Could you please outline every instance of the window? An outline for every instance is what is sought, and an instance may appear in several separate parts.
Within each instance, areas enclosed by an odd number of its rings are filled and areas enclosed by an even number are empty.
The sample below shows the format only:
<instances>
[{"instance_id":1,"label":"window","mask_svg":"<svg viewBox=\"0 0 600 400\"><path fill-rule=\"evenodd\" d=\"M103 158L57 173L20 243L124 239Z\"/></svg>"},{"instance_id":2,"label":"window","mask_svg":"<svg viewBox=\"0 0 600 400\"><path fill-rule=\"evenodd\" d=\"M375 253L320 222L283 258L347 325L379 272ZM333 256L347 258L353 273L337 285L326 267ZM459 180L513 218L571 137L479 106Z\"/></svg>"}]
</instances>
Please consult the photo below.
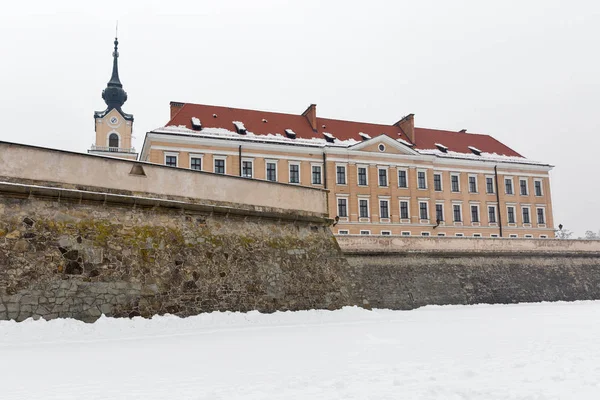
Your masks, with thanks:
<instances>
[{"instance_id":1,"label":"window","mask_svg":"<svg viewBox=\"0 0 600 400\"><path fill-rule=\"evenodd\" d=\"M403 236L411 236L411 232L409 231L402 231L401 234Z\"/></svg>"},{"instance_id":2,"label":"window","mask_svg":"<svg viewBox=\"0 0 600 400\"><path fill-rule=\"evenodd\" d=\"M471 221L475 223L480 222L479 219L479 206L475 205L471 205L470 210L471 208Z\"/></svg>"},{"instance_id":3,"label":"window","mask_svg":"<svg viewBox=\"0 0 600 400\"><path fill-rule=\"evenodd\" d=\"M367 186L367 168L365 167L358 167L358 185L361 186Z\"/></svg>"},{"instance_id":4,"label":"window","mask_svg":"<svg viewBox=\"0 0 600 400\"><path fill-rule=\"evenodd\" d=\"M464 234L462 233L456 233L455 236L458 237L464 237Z\"/></svg>"},{"instance_id":5,"label":"window","mask_svg":"<svg viewBox=\"0 0 600 400\"><path fill-rule=\"evenodd\" d=\"M418 184L418 189L425 189L427 188L426 179L426 172L424 171L419 171L417 172Z\"/></svg>"},{"instance_id":6,"label":"window","mask_svg":"<svg viewBox=\"0 0 600 400\"><path fill-rule=\"evenodd\" d=\"M369 235L371 234L370 230L361 230L360 233L360 235Z\"/></svg>"},{"instance_id":7,"label":"window","mask_svg":"<svg viewBox=\"0 0 600 400\"><path fill-rule=\"evenodd\" d=\"M513 194L513 183L512 178L505 178L505 190L506 194L511 195Z\"/></svg>"},{"instance_id":8,"label":"window","mask_svg":"<svg viewBox=\"0 0 600 400\"><path fill-rule=\"evenodd\" d=\"M524 196L527 196L528 194L528 189L527 180L525 179L521 179L519 180L520 184L520 194Z\"/></svg>"},{"instance_id":9,"label":"window","mask_svg":"<svg viewBox=\"0 0 600 400\"><path fill-rule=\"evenodd\" d=\"M386 187L388 186L387 169L388 168L379 168L378 170L379 186L382 187Z\"/></svg>"},{"instance_id":10,"label":"window","mask_svg":"<svg viewBox=\"0 0 600 400\"><path fill-rule=\"evenodd\" d=\"M542 239L546 239L549 237L546 235L540 235L540 238Z\"/></svg>"},{"instance_id":11,"label":"window","mask_svg":"<svg viewBox=\"0 0 600 400\"><path fill-rule=\"evenodd\" d=\"M452 174L451 177L451 191L454 192L460 192L459 175L455 174Z\"/></svg>"},{"instance_id":12,"label":"window","mask_svg":"<svg viewBox=\"0 0 600 400\"><path fill-rule=\"evenodd\" d=\"M436 211L436 222L439 221L444 221L443 208L443 204L437 204L435 205Z\"/></svg>"},{"instance_id":13,"label":"window","mask_svg":"<svg viewBox=\"0 0 600 400\"><path fill-rule=\"evenodd\" d=\"M525 238L533 238L533 235L529 234L525 234L524 237Z\"/></svg>"},{"instance_id":14,"label":"window","mask_svg":"<svg viewBox=\"0 0 600 400\"><path fill-rule=\"evenodd\" d=\"M492 194L495 193L494 182L494 178L492 177L486 177L486 191L488 194Z\"/></svg>"},{"instance_id":15,"label":"window","mask_svg":"<svg viewBox=\"0 0 600 400\"><path fill-rule=\"evenodd\" d=\"M421 236L426 236L426 237L430 236L430 232L421 232Z\"/></svg>"},{"instance_id":16,"label":"window","mask_svg":"<svg viewBox=\"0 0 600 400\"><path fill-rule=\"evenodd\" d=\"M441 233L437 233L437 236L440 237L445 237L446 235L446 233L445 233L439 232Z\"/></svg>"},{"instance_id":17,"label":"window","mask_svg":"<svg viewBox=\"0 0 600 400\"><path fill-rule=\"evenodd\" d=\"M542 188L542 181L538 180L535 180L534 182L534 186L535 196L541 196L543 195Z\"/></svg>"},{"instance_id":18,"label":"window","mask_svg":"<svg viewBox=\"0 0 600 400\"><path fill-rule=\"evenodd\" d=\"M173 167L177 167L177 156L173 155L169 155L165 156L165 165L168 166Z\"/></svg>"},{"instance_id":19,"label":"window","mask_svg":"<svg viewBox=\"0 0 600 400\"><path fill-rule=\"evenodd\" d=\"M545 224L545 221L544 208L537 208L537 223L540 224Z\"/></svg>"},{"instance_id":20,"label":"window","mask_svg":"<svg viewBox=\"0 0 600 400\"><path fill-rule=\"evenodd\" d=\"M313 165L312 168L312 184L317 185L321 185L322 183L322 169L320 165Z\"/></svg>"},{"instance_id":21,"label":"window","mask_svg":"<svg viewBox=\"0 0 600 400\"><path fill-rule=\"evenodd\" d=\"M461 222L462 218L461 205L459 204L454 204L453 207L453 216L454 222Z\"/></svg>"},{"instance_id":22,"label":"window","mask_svg":"<svg viewBox=\"0 0 600 400\"><path fill-rule=\"evenodd\" d=\"M215 158L214 161L214 172L220 174L225 174L225 159L219 159Z\"/></svg>"},{"instance_id":23,"label":"window","mask_svg":"<svg viewBox=\"0 0 600 400\"><path fill-rule=\"evenodd\" d=\"M109 147L112 148L118 148L119 146L119 136L115 133L111 133L109 136Z\"/></svg>"},{"instance_id":24,"label":"window","mask_svg":"<svg viewBox=\"0 0 600 400\"><path fill-rule=\"evenodd\" d=\"M202 170L202 159L197 157L192 157L190 160L190 168L194 170Z\"/></svg>"},{"instance_id":25,"label":"window","mask_svg":"<svg viewBox=\"0 0 600 400\"><path fill-rule=\"evenodd\" d=\"M359 217L362 218L369 218L368 200L364 199L359 199Z\"/></svg>"},{"instance_id":26,"label":"window","mask_svg":"<svg viewBox=\"0 0 600 400\"><path fill-rule=\"evenodd\" d=\"M473 233L473 234L472 236L477 238L481 238L482 237L481 233Z\"/></svg>"},{"instance_id":27,"label":"window","mask_svg":"<svg viewBox=\"0 0 600 400\"><path fill-rule=\"evenodd\" d=\"M436 173L432 176L434 176L434 190L440 192L438 191L442 191L442 178L441 174L437 173Z\"/></svg>"},{"instance_id":28,"label":"window","mask_svg":"<svg viewBox=\"0 0 600 400\"><path fill-rule=\"evenodd\" d=\"M391 231L387 230L383 231L381 231L381 235L389 236L391 235Z\"/></svg>"},{"instance_id":29,"label":"window","mask_svg":"<svg viewBox=\"0 0 600 400\"><path fill-rule=\"evenodd\" d=\"M299 184L300 182L300 165L297 163L291 164L290 162L289 167L289 183Z\"/></svg>"},{"instance_id":30,"label":"window","mask_svg":"<svg viewBox=\"0 0 600 400\"><path fill-rule=\"evenodd\" d=\"M337 203L338 201L338 216L341 217L346 217L348 216L347 209L347 199L345 198L338 198Z\"/></svg>"},{"instance_id":31,"label":"window","mask_svg":"<svg viewBox=\"0 0 600 400\"><path fill-rule=\"evenodd\" d=\"M378 147L379 151L384 152L386 147L385 146L384 144L379 144Z\"/></svg>"},{"instance_id":32,"label":"window","mask_svg":"<svg viewBox=\"0 0 600 400\"><path fill-rule=\"evenodd\" d=\"M380 200L380 218L389 218L389 204L388 200Z\"/></svg>"},{"instance_id":33,"label":"window","mask_svg":"<svg viewBox=\"0 0 600 400\"><path fill-rule=\"evenodd\" d=\"M529 224L531 223L530 216L530 211L528 207L523 207L522 210L523 223L525 224Z\"/></svg>"},{"instance_id":34,"label":"window","mask_svg":"<svg viewBox=\"0 0 600 400\"><path fill-rule=\"evenodd\" d=\"M267 162L266 165L266 179L269 181L273 181L273 182L277 181L277 163L275 162Z\"/></svg>"},{"instance_id":35,"label":"window","mask_svg":"<svg viewBox=\"0 0 600 400\"><path fill-rule=\"evenodd\" d=\"M507 209L507 217L508 223L510 223L514 224L515 222L515 208L512 206L508 206Z\"/></svg>"},{"instance_id":36,"label":"window","mask_svg":"<svg viewBox=\"0 0 600 400\"><path fill-rule=\"evenodd\" d=\"M496 207L494 206L488 206L488 215L489 223L496 223Z\"/></svg>"},{"instance_id":37,"label":"window","mask_svg":"<svg viewBox=\"0 0 600 400\"><path fill-rule=\"evenodd\" d=\"M427 220L429 219L428 212L428 203L426 202L419 202L419 211L420 219L423 220Z\"/></svg>"},{"instance_id":38,"label":"window","mask_svg":"<svg viewBox=\"0 0 600 400\"><path fill-rule=\"evenodd\" d=\"M243 160L242 163L242 177L248 178L252 178L253 176L253 161L249 160Z\"/></svg>"},{"instance_id":39,"label":"window","mask_svg":"<svg viewBox=\"0 0 600 400\"><path fill-rule=\"evenodd\" d=\"M398 170L398 187L402 188L406 188L408 187L407 182L407 170Z\"/></svg>"},{"instance_id":40,"label":"window","mask_svg":"<svg viewBox=\"0 0 600 400\"><path fill-rule=\"evenodd\" d=\"M347 230L338 230L338 235L348 235L349 233L349 231Z\"/></svg>"},{"instance_id":41,"label":"window","mask_svg":"<svg viewBox=\"0 0 600 400\"><path fill-rule=\"evenodd\" d=\"M346 183L346 168L347 167L338 165L336 168L337 173L336 176L336 183L340 185L345 185Z\"/></svg>"},{"instance_id":42,"label":"window","mask_svg":"<svg viewBox=\"0 0 600 400\"><path fill-rule=\"evenodd\" d=\"M400 201L400 218L403 219L409 219L409 205L408 201Z\"/></svg>"},{"instance_id":43,"label":"window","mask_svg":"<svg viewBox=\"0 0 600 400\"><path fill-rule=\"evenodd\" d=\"M493 238L497 238L500 236L497 234L490 234L490 237Z\"/></svg>"},{"instance_id":44,"label":"window","mask_svg":"<svg viewBox=\"0 0 600 400\"><path fill-rule=\"evenodd\" d=\"M477 193L477 180L476 176L469 176L469 192L472 193Z\"/></svg>"},{"instance_id":45,"label":"window","mask_svg":"<svg viewBox=\"0 0 600 400\"><path fill-rule=\"evenodd\" d=\"M510 233L509 238L518 238L518 234L511 234Z\"/></svg>"}]
</instances>

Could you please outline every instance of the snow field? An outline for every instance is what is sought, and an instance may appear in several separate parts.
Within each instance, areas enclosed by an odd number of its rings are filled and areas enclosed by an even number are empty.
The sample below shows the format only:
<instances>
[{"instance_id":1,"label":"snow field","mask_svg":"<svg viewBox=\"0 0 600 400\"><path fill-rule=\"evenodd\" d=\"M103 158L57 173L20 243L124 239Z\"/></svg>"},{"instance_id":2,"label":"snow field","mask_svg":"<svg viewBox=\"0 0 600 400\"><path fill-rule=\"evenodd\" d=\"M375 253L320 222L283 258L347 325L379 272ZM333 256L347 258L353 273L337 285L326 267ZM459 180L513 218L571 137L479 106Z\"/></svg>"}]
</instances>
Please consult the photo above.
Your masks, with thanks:
<instances>
[{"instance_id":1,"label":"snow field","mask_svg":"<svg viewBox=\"0 0 600 400\"><path fill-rule=\"evenodd\" d=\"M211 313L183 319L172 316L156 317L150 320L103 318L93 324L67 320L13 322L0 320L0 399L252 399L599 399L600 392L600 302L542 303L513 305L431 306L411 311L367 310L351 308L335 311L278 312L273 314L247 313Z\"/></svg>"}]
</instances>

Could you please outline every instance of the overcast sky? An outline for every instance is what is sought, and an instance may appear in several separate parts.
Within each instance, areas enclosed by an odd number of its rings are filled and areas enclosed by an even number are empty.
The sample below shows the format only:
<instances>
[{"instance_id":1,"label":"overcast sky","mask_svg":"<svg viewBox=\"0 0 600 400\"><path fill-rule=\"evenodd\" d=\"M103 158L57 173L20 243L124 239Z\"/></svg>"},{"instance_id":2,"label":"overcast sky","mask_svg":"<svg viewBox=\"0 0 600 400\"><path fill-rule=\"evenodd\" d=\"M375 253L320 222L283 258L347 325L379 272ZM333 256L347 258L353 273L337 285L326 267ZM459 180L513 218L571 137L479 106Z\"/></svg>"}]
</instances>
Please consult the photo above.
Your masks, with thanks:
<instances>
[{"instance_id":1,"label":"overcast sky","mask_svg":"<svg viewBox=\"0 0 600 400\"><path fill-rule=\"evenodd\" d=\"M578 234L600 229L600 121L600 1L495 1L467 0L441 1L261 0L213 1L30 1L3 3L0 18L0 122L0 140L85 152L94 141L93 111L106 108L100 94L110 79L115 21L119 20L120 76L129 97L123 111L134 115L134 145L139 151L146 131L165 125L169 118L169 100L296 113L300 113L311 103L316 103L319 116L391 124L406 114L415 113L416 126L490 134L529 158L555 164L551 179L555 221Z\"/></svg>"}]
</instances>

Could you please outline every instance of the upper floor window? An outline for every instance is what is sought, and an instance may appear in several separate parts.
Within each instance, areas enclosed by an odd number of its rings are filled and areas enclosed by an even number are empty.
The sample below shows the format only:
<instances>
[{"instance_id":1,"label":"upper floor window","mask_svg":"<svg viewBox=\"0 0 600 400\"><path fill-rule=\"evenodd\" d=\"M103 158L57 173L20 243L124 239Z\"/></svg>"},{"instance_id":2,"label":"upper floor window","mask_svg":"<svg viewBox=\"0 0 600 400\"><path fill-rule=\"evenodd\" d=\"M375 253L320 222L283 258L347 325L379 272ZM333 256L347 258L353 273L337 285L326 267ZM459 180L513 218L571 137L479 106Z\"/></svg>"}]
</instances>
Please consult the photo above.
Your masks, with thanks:
<instances>
[{"instance_id":1,"label":"upper floor window","mask_svg":"<svg viewBox=\"0 0 600 400\"><path fill-rule=\"evenodd\" d=\"M192 157L190 161L190 168L194 170L202 170L202 159L197 157Z\"/></svg>"},{"instance_id":2,"label":"upper floor window","mask_svg":"<svg viewBox=\"0 0 600 400\"><path fill-rule=\"evenodd\" d=\"M248 160L246 161L242 161L242 177L248 178L252 178L253 176L253 162Z\"/></svg>"},{"instance_id":3,"label":"upper floor window","mask_svg":"<svg viewBox=\"0 0 600 400\"><path fill-rule=\"evenodd\" d=\"M385 168L379 168L378 171L379 182L379 186L383 187L387 187L388 186L387 169Z\"/></svg>"},{"instance_id":4,"label":"upper floor window","mask_svg":"<svg viewBox=\"0 0 600 400\"><path fill-rule=\"evenodd\" d=\"M507 215L508 223L515 223L515 208L512 206L508 206L507 209Z\"/></svg>"},{"instance_id":5,"label":"upper floor window","mask_svg":"<svg viewBox=\"0 0 600 400\"><path fill-rule=\"evenodd\" d=\"M346 183L346 167L344 166L339 166L339 164L336 168L337 173L336 176L336 183L340 185L345 185Z\"/></svg>"},{"instance_id":6,"label":"upper floor window","mask_svg":"<svg viewBox=\"0 0 600 400\"><path fill-rule=\"evenodd\" d=\"M165 158L165 165L168 166L173 167L177 167L177 156L171 155L167 155Z\"/></svg>"},{"instance_id":7,"label":"upper floor window","mask_svg":"<svg viewBox=\"0 0 600 400\"><path fill-rule=\"evenodd\" d=\"M322 169L320 165L313 165L312 168L312 184L319 185L323 184L322 183L322 173L321 171Z\"/></svg>"},{"instance_id":8,"label":"upper floor window","mask_svg":"<svg viewBox=\"0 0 600 400\"><path fill-rule=\"evenodd\" d=\"M544 208L537 208L537 223L540 224L545 224L545 217Z\"/></svg>"},{"instance_id":9,"label":"upper floor window","mask_svg":"<svg viewBox=\"0 0 600 400\"><path fill-rule=\"evenodd\" d=\"M512 195L513 193L513 183L512 178L505 178L505 193L509 195Z\"/></svg>"},{"instance_id":10,"label":"upper floor window","mask_svg":"<svg viewBox=\"0 0 600 400\"><path fill-rule=\"evenodd\" d=\"M409 219L409 205L408 201L400 201L400 218L403 219Z\"/></svg>"},{"instance_id":11,"label":"upper floor window","mask_svg":"<svg viewBox=\"0 0 600 400\"><path fill-rule=\"evenodd\" d=\"M530 211L528 207L523 207L522 210L523 223L525 224L529 224L531 223L530 216Z\"/></svg>"},{"instance_id":12,"label":"upper floor window","mask_svg":"<svg viewBox=\"0 0 600 400\"><path fill-rule=\"evenodd\" d=\"M454 204L453 207L453 218L454 222L460 222L462 221L462 217L461 206L460 204Z\"/></svg>"},{"instance_id":13,"label":"upper floor window","mask_svg":"<svg viewBox=\"0 0 600 400\"><path fill-rule=\"evenodd\" d=\"M300 168L299 164L295 163L296 164L289 164L289 182L292 183L299 184L300 182Z\"/></svg>"},{"instance_id":14,"label":"upper floor window","mask_svg":"<svg viewBox=\"0 0 600 400\"><path fill-rule=\"evenodd\" d=\"M477 193L477 181L476 176L469 176L469 192L472 193Z\"/></svg>"},{"instance_id":15,"label":"upper floor window","mask_svg":"<svg viewBox=\"0 0 600 400\"><path fill-rule=\"evenodd\" d=\"M496 207L494 206L488 206L488 215L489 223L496 223Z\"/></svg>"},{"instance_id":16,"label":"upper floor window","mask_svg":"<svg viewBox=\"0 0 600 400\"><path fill-rule=\"evenodd\" d=\"M475 222L480 222L479 219L479 207L476 205L471 205L471 221L477 223Z\"/></svg>"},{"instance_id":17,"label":"upper floor window","mask_svg":"<svg viewBox=\"0 0 600 400\"><path fill-rule=\"evenodd\" d=\"M361 186L367 186L367 168L365 167L358 167L358 185Z\"/></svg>"},{"instance_id":18,"label":"upper floor window","mask_svg":"<svg viewBox=\"0 0 600 400\"><path fill-rule=\"evenodd\" d=\"M455 174L452 174L451 177L451 191L454 192L460 192L460 186L459 179L459 175Z\"/></svg>"},{"instance_id":19,"label":"upper floor window","mask_svg":"<svg viewBox=\"0 0 600 400\"><path fill-rule=\"evenodd\" d=\"M535 180L534 183L535 196L541 196L543 195L542 188L542 181L538 180Z\"/></svg>"},{"instance_id":20,"label":"upper floor window","mask_svg":"<svg viewBox=\"0 0 600 400\"><path fill-rule=\"evenodd\" d=\"M492 194L495 193L494 182L494 178L492 177L486 177L486 191L488 194Z\"/></svg>"},{"instance_id":21,"label":"upper floor window","mask_svg":"<svg viewBox=\"0 0 600 400\"><path fill-rule=\"evenodd\" d=\"M368 200L364 199L359 199L359 217L362 218L367 218L369 217Z\"/></svg>"},{"instance_id":22,"label":"upper floor window","mask_svg":"<svg viewBox=\"0 0 600 400\"><path fill-rule=\"evenodd\" d=\"M119 136L115 133L111 133L109 136L109 147L114 148L118 148L119 146Z\"/></svg>"},{"instance_id":23,"label":"upper floor window","mask_svg":"<svg viewBox=\"0 0 600 400\"><path fill-rule=\"evenodd\" d=\"M388 200L380 200L380 218L389 218L389 204Z\"/></svg>"},{"instance_id":24,"label":"upper floor window","mask_svg":"<svg viewBox=\"0 0 600 400\"><path fill-rule=\"evenodd\" d=\"M434 190L437 191L442 191L442 178L441 174L437 173L436 173L432 176L434 176Z\"/></svg>"},{"instance_id":25,"label":"upper floor window","mask_svg":"<svg viewBox=\"0 0 600 400\"><path fill-rule=\"evenodd\" d=\"M526 196L528 195L528 189L527 180L525 179L520 179L520 193L521 195Z\"/></svg>"},{"instance_id":26,"label":"upper floor window","mask_svg":"<svg viewBox=\"0 0 600 400\"><path fill-rule=\"evenodd\" d=\"M220 174L225 174L225 159L214 159L214 172Z\"/></svg>"},{"instance_id":27,"label":"upper floor window","mask_svg":"<svg viewBox=\"0 0 600 400\"><path fill-rule=\"evenodd\" d=\"M439 203L435 205L436 209L436 221L444 221L443 204Z\"/></svg>"},{"instance_id":28,"label":"upper floor window","mask_svg":"<svg viewBox=\"0 0 600 400\"><path fill-rule=\"evenodd\" d=\"M398 170L398 187L402 188L406 188L408 187L407 182L407 170Z\"/></svg>"},{"instance_id":29,"label":"upper floor window","mask_svg":"<svg viewBox=\"0 0 600 400\"><path fill-rule=\"evenodd\" d=\"M428 203L426 202L419 202L419 215L421 220L427 220L429 219L428 212Z\"/></svg>"},{"instance_id":30,"label":"upper floor window","mask_svg":"<svg viewBox=\"0 0 600 400\"><path fill-rule=\"evenodd\" d=\"M347 209L347 199L345 198L338 198L338 216L341 217L346 217L348 216Z\"/></svg>"},{"instance_id":31,"label":"upper floor window","mask_svg":"<svg viewBox=\"0 0 600 400\"><path fill-rule=\"evenodd\" d=\"M267 162L266 165L266 179L269 181L277 181L277 163L275 162Z\"/></svg>"},{"instance_id":32,"label":"upper floor window","mask_svg":"<svg viewBox=\"0 0 600 400\"><path fill-rule=\"evenodd\" d=\"M417 172L418 184L418 188L421 189L425 189L427 188L426 177L426 172L424 171L419 171Z\"/></svg>"}]
</instances>

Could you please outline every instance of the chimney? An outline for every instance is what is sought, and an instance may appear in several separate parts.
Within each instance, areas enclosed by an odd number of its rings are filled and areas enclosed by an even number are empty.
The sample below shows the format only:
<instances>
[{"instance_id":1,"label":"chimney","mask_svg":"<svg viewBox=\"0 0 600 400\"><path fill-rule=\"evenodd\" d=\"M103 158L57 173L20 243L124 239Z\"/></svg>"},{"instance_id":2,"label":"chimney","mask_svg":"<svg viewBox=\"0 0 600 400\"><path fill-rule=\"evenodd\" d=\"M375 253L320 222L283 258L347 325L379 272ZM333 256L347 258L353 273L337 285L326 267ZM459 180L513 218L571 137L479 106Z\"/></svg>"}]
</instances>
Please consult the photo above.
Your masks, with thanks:
<instances>
[{"instance_id":1,"label":"chimney","mask_svg":"<svg viewBox=\"0 0 600 400\"><path fill-rule=\"evenodd\" d=\"M317 121L316 108L316 104L311 104L302 114L302 116L306 117L314 132L317 132Z\"/></svg>"},{"instance_id":2,"label":"chimney","mask_svg":"<svg viewBox=\"0 0 600 400\"><path fill-rule=\"evenodd\" d=\"M400 138L404 139L408 138L411 143L415 144L416 140L415 136L414 123L414 114L411 113L403 118L394 125L400 128L401 132L406 136Z\"/></svg>"},{"instance_id":3,"label":"chimney","mask_svg":"<svg viewBox=\"0 0 600 400\"><path fill-rule=\"evenodd\" d=\"M184 105L184 103L171 101L170 104L170 119L174 119L173 118L181 109Z\"/></svg>"}]
</instances>

